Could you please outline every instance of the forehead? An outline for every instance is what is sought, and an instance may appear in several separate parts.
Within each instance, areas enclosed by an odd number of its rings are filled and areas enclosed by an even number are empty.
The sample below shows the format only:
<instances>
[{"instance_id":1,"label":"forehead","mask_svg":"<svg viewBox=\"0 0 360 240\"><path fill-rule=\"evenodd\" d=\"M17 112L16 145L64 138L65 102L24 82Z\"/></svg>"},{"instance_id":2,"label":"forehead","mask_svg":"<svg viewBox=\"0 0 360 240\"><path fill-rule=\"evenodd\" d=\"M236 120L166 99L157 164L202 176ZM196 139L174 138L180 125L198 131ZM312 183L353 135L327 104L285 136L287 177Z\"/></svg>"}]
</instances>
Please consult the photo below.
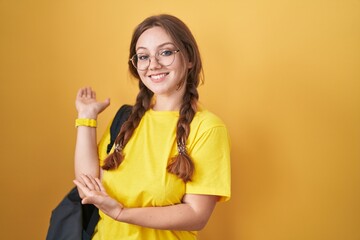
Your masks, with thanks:
<instances>
[{"instance_id":1,"label":"forehead","mask_svg":"<svg viewBox=\"0 0 360 240\"><path fill-rule=\"evenodd\" d=\"M137 42L136 46L136 50L143 49L150 50L156 50L159 48L164 46L173 44L174 46L174 42L173 40L170 36L163 28L159 27L152 27L141 34Z\"/></svg>"}]
</instances>

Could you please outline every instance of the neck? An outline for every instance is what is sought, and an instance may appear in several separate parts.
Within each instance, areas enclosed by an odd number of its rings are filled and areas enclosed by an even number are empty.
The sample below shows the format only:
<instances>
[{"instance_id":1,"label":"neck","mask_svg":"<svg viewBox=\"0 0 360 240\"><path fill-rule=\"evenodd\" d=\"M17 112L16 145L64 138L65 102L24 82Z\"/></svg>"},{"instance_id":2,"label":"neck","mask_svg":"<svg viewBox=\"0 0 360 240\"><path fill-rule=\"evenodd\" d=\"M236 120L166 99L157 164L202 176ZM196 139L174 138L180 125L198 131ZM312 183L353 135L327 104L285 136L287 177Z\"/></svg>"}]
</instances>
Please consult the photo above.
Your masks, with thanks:
<instances>
[{"instance_id":1,"label":"neck","mask_svg":"<svg viewBox=\"0 0 360 240\"><path fill-rule=\"evenodd\" d=\"M157 96L155 102L153 106L153 110L158 111L179 111L182 103L182 99L174 99L164 98Z\"/></svg>"},{"instance_id":2,"label":"neck","mask_svg":"<svg viewBox=\"0 0 360 240\"><path fill-rule=\"evenodd\" d=\"M153 106L153 110L158 111L179 111L181 107L183 101L183 97L185 93L186 87L182 86L178 89L170 94L163 94L155 95L155 101Z\"/></svg>"}]
</instances>

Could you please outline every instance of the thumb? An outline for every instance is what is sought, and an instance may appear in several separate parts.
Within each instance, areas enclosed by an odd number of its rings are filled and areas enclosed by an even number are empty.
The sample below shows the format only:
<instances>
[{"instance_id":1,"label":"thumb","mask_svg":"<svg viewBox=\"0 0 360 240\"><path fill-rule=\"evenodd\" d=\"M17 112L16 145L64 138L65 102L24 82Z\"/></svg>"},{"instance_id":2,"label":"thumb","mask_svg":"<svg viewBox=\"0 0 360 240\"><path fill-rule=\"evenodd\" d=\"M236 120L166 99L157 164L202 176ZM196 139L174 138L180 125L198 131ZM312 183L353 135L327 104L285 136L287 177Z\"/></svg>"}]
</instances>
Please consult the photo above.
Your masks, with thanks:
<instances>
[{"instance_id":1,"label":"thumb","mask_svg":"<svg viewBox=\"0 0 360 240\"><path fill-rule=\"evenodd\" d=\"M107 107L110 105L110 98L107 98L102 102L106 108Z\"/></svg>"},{"instance_id":2,"label":"thumb","mask_svg":"<svg viewBox=\"0 0 360 240\"><path fill-rule=\"evenodd\" d=\"M99 103L100 108L100 112L104 111L110 104L110 98L105 99L104 101Z\"/></svg>"},{"instance_id":3,"label":"thumb","mask_svg":"<svg viewBox=\"0 0 360 240\"><path fill-rule=\"evenodd\" d=\"M86 197L82 199L81 203L84 204L94 204L95 206L96 202L96 198L92 197Z\"/></svg>"}]
</instances>

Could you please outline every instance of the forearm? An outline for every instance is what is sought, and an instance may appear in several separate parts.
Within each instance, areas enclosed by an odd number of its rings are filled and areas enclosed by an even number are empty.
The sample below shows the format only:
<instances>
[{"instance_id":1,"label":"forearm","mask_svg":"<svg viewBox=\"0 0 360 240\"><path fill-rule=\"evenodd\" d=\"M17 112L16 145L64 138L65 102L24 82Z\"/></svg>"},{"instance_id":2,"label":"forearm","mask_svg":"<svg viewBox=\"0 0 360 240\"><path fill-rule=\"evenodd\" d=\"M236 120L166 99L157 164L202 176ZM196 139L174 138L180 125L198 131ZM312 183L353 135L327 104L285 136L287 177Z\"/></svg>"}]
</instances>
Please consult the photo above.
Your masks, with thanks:
<instances>
[{"instance_id":1,"label":"forearm","mask_svg":"<svg viewBox=\"0 0 360 240\"><path fill-rule=\"evenodd\" d=\"M137 225L145 227L150 228L165 230L175 230L196 231L202 229L206 223L202 222L191 207L186 204L178 204L178 205L163 207L132 208L124 208L118 218L119 221Z\"/></svg>"},{"instance_id":2,"label":"forearm","mask_svg":"<svg viewBox=\"0 0 360 240\"><path fill-rule=\"evenodd\" d=\"M137 225L150 228L166 230L173 230L196 231L200 230L205 227L206 224L212 213L218 199L216 196L196 195L187 195L184 200L189 199L189 201L180 204L162 207L127 208L124 208L117 219L119 221Z\"/></svg>"},{"instance_id":3,"label":"forearm","mask_svg":"<svg viewBox=\"0 0 360 240\"><path fill-rule=\"evenodd\" d=\"M100 167L99 166L97 147L96 128L91 127L79 126L77 129L77 136L75 150L75 173L76 179L79 179L80 174L84 174L93 176L95 178L99 178Z\"/></svg>"},{"instance_id":4,"label":"forearm","mask_svg":"<svg viewBox=\"0 0 360 240\"><path fill-rule=\"evenodd\" d=\"M81 122L77 128L77 136L75 150L75 174L76 180L81 181L81 174L95 178L100 178L100 169L99 165L97 144L96 129L92 122L88 123L85 120L85 123ZM75 103L78 114L78 119L92 119L96 120L98 115L106 108L110 105L110 99L107 99L101 103L96 100L96 93L90 87L80 88L77 94ZM81 190L80 192L79 190L80 196L84 196Z\"/></svg>"}]
</instances>

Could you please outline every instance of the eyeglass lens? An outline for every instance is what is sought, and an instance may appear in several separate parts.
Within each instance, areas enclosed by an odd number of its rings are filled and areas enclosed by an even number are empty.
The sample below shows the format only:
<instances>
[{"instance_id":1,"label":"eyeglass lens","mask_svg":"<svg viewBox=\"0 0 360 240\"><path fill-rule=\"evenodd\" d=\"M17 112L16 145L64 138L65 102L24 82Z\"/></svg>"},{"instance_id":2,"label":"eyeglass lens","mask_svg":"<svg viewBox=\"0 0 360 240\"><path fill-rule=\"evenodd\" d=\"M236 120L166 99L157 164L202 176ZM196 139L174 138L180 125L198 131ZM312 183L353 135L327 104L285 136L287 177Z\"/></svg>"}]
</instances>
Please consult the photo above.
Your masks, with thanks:
<instances>
[{"instance_id":1,"label":"eyeglass lens","mask_svg":"<svg viewBox=\"0 0 360 240\"><path fill-rule=\"evenodd\" d=\"M163 66L168 66L170 65L174 62L175 58L175 54L180 50L162 50L155 54L156 61ZM133 65L139 70L145 70L149 67L151 59L150 55L146 54L135 54L131 59Z\"/></svg>"}]
</instances>

